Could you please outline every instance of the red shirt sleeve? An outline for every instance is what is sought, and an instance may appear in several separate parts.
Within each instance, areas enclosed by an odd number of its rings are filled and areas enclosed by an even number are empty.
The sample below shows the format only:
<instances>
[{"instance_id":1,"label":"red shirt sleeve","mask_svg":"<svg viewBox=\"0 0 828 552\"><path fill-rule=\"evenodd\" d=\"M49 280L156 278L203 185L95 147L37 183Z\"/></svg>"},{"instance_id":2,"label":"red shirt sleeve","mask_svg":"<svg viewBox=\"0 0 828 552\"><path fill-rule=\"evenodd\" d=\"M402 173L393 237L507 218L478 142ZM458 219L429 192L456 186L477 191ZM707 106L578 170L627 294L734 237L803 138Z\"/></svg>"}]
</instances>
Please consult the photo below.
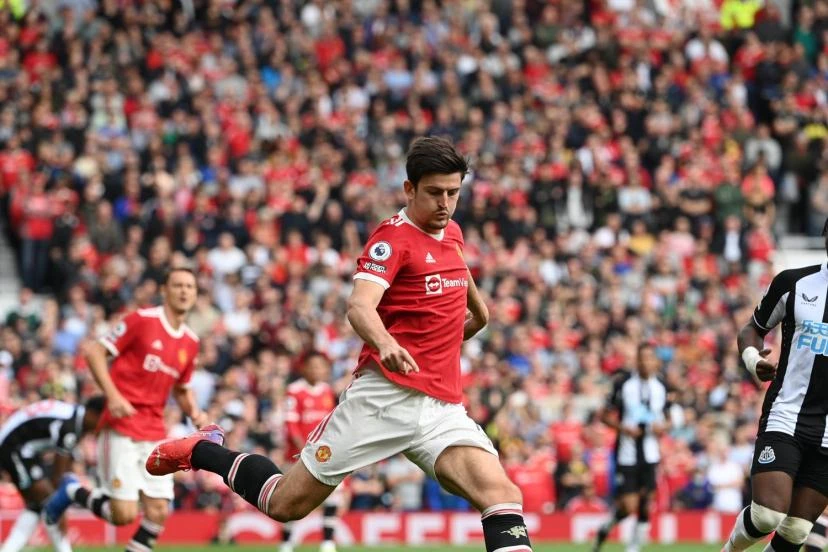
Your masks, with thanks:
<instances>
[{"instance_id":1,"label":"red shirt sleeve","mask_svg":"<svg viewBox=\"0 0 828 552\"><path fill-rule=\"evenodd\" d=\"M408 248L404 246L399 237L400 230L395 226L394 219L390 219L377 228L374 233L370 236L364 249L357 261L357 266L354 276L355 280L359 279L371 281L381 286L385 289L389 288L408 255Z\"/></svg>"},{"instance_id":2,"label":"red shirt sleeve","mask_svg":"<svg viewBox=\"0 0 828 552\"><path fill-rule=\"evenodd\" d=\"M300 407L300 402L295 394L289 391L286 396L286 401L285 405L286 409L286 413L285 417L286 421L286 428L288 439L295 439L304 440L306 436L302 435L300 421L301 423L301 415L299 411Z\"/></svg>"},{"instance_id":3,"label":"red shirt sleeve","mask_svg":"<svg viewBox=\"0 0 828 552\"><path fill-rule=\"evenodd\" d=\"M110 332L99 340L102 345L115 357L119 356L135 339L140 333L140 328L142 319L136 311L127 316L113 327Z\"/></svg>"}]
</instances>

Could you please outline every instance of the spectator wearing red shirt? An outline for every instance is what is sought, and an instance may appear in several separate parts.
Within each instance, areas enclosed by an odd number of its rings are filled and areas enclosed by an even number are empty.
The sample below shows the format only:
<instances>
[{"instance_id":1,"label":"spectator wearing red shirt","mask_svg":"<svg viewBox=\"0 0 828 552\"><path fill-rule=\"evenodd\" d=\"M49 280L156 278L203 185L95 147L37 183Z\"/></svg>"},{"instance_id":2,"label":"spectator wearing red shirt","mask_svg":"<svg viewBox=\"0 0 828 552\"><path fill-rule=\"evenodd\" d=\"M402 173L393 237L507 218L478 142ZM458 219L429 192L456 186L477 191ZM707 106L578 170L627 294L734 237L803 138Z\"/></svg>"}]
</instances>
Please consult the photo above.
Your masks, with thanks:
<instances>
[{"instance_id":1,"label":"spectator wearing red shirt","mask_svg":"<svg viewBox=\"0 0 828 552\"><path fill-rule=\"evenodd\" d=\"M20 258L22 278L25 286L36 292L41 291L48 266L48 251L49 243L53 233L53 222L54 218L53 201L45 189L45 177L41 175L33 175L30 180L29 189L19 188L12 201L12 218L19 218L20 235L22 240L22 245ZM29 181L28 172L24 180ZM28 182L23 182L24 187Z\"/></svg>"}]
</instances>

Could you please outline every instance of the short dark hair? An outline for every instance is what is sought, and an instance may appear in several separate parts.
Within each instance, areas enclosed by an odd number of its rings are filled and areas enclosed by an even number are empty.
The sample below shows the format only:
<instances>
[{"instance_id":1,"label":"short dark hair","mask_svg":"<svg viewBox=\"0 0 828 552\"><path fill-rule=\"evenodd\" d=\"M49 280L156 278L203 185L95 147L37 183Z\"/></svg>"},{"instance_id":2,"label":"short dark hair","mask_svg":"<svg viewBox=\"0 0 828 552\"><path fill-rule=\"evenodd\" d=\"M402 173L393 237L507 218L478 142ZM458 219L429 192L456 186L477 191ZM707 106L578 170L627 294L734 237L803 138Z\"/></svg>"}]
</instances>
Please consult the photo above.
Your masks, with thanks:
<instances>
[{"instance_id":1,"label":"short dark hair","mask_svg":"<svg viewBox=\"0 0 828 552\"><path fill-rule=\"evenodd\" d=\"M97 395L88 399L85 404L85 410L94 412L99 414L103 412L106 402L104 395Z\"/></svg>"},{"instance_id":2,"label":"short dark hair","mask_svg":"<svg viewBox=\"0 0 828 552\"><path fill-rule=\"evenodd\" d=\"M413 141L407 154L406 169L408 179L415 187L424 176L435 174L443 175L461 173L461 180L468 172L468 162L457 150L449 140L439 137L422 137Z\"/></svg>"},{"instance_id":3,"label":"short dark hair","mask_svg":"<svg viewBox=\"0 0 828 552\"><path fill-rule=\"evenodd\" d=\"M640 361L642 354L645 350L651 350L656 352L657 348L656 344L650 340L646 340L639 343L637 349L637 360Z\"/></svg>"},{"instance_id":4,"label":"short dark hair","mask_svg":"<svg viewBox=\"0 0 828 552\"><path fill-rule=\"evenodd\" d=\"M194 270L188 267L182 266L174 267L167 270L164 276L163 285L167 285L172 275L177 272L185 272L189 273L197 280L197 276Z\"/></svg>"}]
</instances>

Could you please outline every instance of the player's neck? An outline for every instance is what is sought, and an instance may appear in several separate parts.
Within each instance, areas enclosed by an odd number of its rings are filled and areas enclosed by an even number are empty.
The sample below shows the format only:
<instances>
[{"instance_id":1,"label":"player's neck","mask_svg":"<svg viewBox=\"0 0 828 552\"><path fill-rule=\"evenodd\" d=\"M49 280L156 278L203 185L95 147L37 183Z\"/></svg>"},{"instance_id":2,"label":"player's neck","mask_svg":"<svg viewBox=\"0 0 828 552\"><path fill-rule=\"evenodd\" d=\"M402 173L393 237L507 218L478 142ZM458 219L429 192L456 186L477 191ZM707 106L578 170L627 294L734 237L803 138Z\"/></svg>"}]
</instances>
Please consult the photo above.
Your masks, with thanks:
<instances>
[{"instance_id":1,"label":"player's neck","mask_svg":"<svg viewBox=\"0 0 828 552\"><path fill-rule=\"evenodd\" d=\"M177 331L181 326L184 322L186 314L177 314L165 304L162 308L164 315L172 329Z\"/></svg>"},{"instance_id":2,"label":"player's neck","mask_svg":"<svg viewBox=\"0 0 828 552\"><path fill-rule=\"evenodd\" d=\"M426 234L437 237L441 235L441 231L434 232L430 230L423 225L410 215L409 207L403 207L403 214L405 215L405 219L410 223Z\"/></svg>"}]
</instances>

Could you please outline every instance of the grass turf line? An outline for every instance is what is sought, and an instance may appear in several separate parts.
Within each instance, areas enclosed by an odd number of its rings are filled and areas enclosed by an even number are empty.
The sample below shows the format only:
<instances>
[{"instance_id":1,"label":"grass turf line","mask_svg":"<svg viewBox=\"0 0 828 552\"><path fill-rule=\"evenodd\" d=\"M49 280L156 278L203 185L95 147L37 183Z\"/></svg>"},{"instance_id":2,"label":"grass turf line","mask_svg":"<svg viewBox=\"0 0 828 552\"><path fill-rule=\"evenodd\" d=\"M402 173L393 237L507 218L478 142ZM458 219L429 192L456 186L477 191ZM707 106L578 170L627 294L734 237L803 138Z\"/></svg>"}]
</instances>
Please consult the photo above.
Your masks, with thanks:
<instances>
[{"instance_id":1,"label":"grass turf line","mask_svg":"<svg viewBox=\"0 0 828 552\"><path fill-rule=\"evenodd\" d=\"M482 544L478 546L384 546L370 547L360 546L350 547L342 546L338 548L339 552L400 552L411 550L426 552L444 552L467 551L483 552ZM159 552L278 552L278 542L270 546L224 545L179 546L158 546L155 550ZM717 552L721 549L720 545L684 544L667 545L663 544L653 544L643 547L642 552ZM562 544L540 544L533 547L535 552L589 552L590 545ZM123 552L123 547L83 547L75 546L73 552ZM609 544L603 548L601 552L620 552L624 550L623 546L616 544ZM317 552L319 547L311 545L296 547L295 552ZM52 548L40 548L35 550L46 552Z\"/></svg>"}]
</instances>

